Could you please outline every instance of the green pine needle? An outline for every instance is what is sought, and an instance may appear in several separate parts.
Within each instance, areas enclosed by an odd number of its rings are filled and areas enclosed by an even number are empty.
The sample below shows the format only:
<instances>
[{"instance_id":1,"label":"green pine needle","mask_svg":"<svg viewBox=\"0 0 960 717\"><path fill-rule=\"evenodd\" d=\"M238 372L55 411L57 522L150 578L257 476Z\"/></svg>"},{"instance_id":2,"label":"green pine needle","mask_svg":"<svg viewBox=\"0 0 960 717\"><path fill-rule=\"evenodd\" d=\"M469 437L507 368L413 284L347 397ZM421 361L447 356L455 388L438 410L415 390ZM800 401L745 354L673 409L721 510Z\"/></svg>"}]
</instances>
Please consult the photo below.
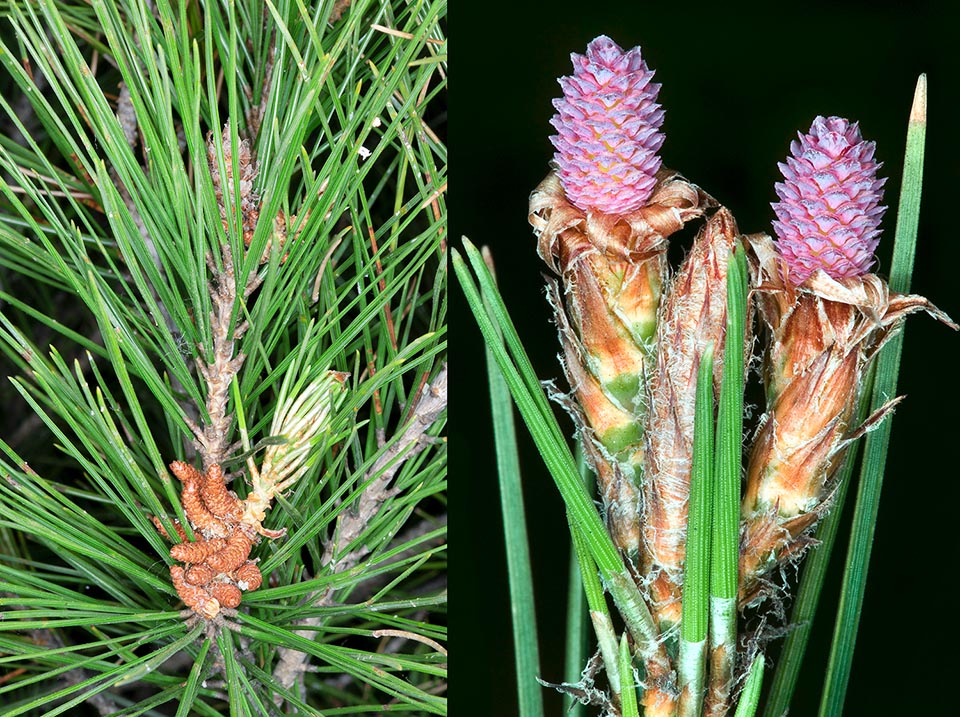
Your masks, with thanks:
<instances>
[{"instance_id":1,"label":"green pine needle","mask_svg":"<svg viewBox=\"0 0 960 717\"><path fill-rule=\"evenodd\" d=\"M892 417L888 416L875 431L868 434L864 443L864 453L853 518L851 538L846 558L841 594L819 713L823 717L841 716L850 674L864 595L886 459L892 427ZM908 125L904 165L889 286L892 291L904 293L909 291L916 246L922 179L926 122L926 75L921 75L918 81ZM871 411L876 410L895 395L904 335L902 329L885 344L877 358L871 406Z\"/></svg>"},{"instance_id":2,"label":"green pine needle","mask_svg":"<svg viewBox=\"0 0 960 717\"><path fill-rule=\"evenodd\" d=\"M619 647L621 683L621 717L639 717L639 710L637 694L637 687L632 664L632 658L627 636L625 633L621 638Z\"/></svg>"},{"instance_id":3,"label":"green pine needle","mask_svg":"<svg viewBox=\"0 0 960 717\"><path fill-rule=\"evenodd\" d=\"M684 717L697 717L701 714L706 673L706 656L710 595L710 547L713 511L714 427L713 371L714 353L712 342L703 352L698 369L686 548L684 561L679 652L677 662L680 692L678 713Z\"/></svg>"},{"instance_id":4,"label":"green pine needle","mask_svg":"<svg viewBox=\"0 0 960 717\"><path fill-rule=\"evenodd\" d=\"M244 0L217 4L95 0L89 3L7 3L0 47L0 172L0 352L8 417L0 426L0 660L8 677L0 686L0 703L12 713L58 714L87 708L118 715L158 711L205 715L232 713L265 714L278 710L274 695L301 713L334 704L342 712L445 713L445 592L446 458L443 413L424 431L412 413L428 384L434 385L446 357L446 148L441 140L446 81L445 0L409 4L355 0L336 17L333 2ZM265 524L288 535L254 547L266 583L240 603L239 636L222 631L213 639L185 626L168 572L170 543L156 532L152 515L173 535L174 519L184 522L179 485L166 468L174 458L197 462L191 424L206 425L210 384L197 369L198 361L210 362L217 330L210 321L217 273L231 271L240 283L225 330L245 359L227 388L227 418L228 470L239 475L292 437L269 435L280 394L299 390L330 369L350 374L343 404L335 409L329 431L306 449L303 477L274 502ZM295 688L281 687L272 673L284 651L304 653L321 672L298 672ZM219 199L209 163L223 176L238 176L245 139L259 168L249 189L223 182ZM355 515L379 476L387 474L390 491L359 525ZM256 193L257 214L248 250L242 236L247 189ZM421 431L415 450L402 438L406 429ZM253 294L241 295L251 276L261 281ZM226 678L225 690L204 687L204 681ZM332 670L350 676L346 682L326 679ZM178 652L185 662L163 664ZM231 486L244 496L242 477Z\"/></svg>"},{"instance_id":5,"label":"green pine needle","mask_svg":"<svg viewBox=\"0 0 960 717\"><path fill-rule=\"evenodd\" d=\"M512 611L512 623L519 712L522 717L537 717L543 715L542 689L534 677L540 674L533 581L518 453L512 402L509 391L488 350L487 355L487 374L491 403L500 488L501 510L503 518ZM488 264L493 272L492 261L488 256Z\"/></svg>"},{"instance_id":6,"label":"green pine needle","mask_svg":"<svg viewBox=\"0 0 960 717\"><path fill-rule=\"evenodd\" d=\"M479 252L468 240L463 239L464 250L471 266L469 270L462 257L454 250L452 257L454 270L476 321L522 416L565 502L571 523L580 531L602 577L633 637L641 654L650 654L660 649L657 643L657 631L650 612L611 539L588 492L580 479L573 457L535 374L493 280Z\"/></svg>"},{"instance_id":7,"label":"green pine needle","mask_svg":"<svg viewBox=\"0 0 960 717\"><path fill-rule=\"evenodd\" d=\"M736 598L738 585L740 472L741 468L744 374L743 353L748 284L745 255L742 245L738 245L728 264L727 287L727 324L716 433L714 478L715 484L710 590L712 596L727 600Z\"/></svg>"},{"instance_id":8,"label":"green pine needle","mask_svg":"<svg viewBox=\"0 0 960 717\"><path fill-rule=\"evenodd\" d=\"M742 690L734 717L753 717L756 713L760 699L765 663L763 652L757 652L750 666L746 681Z\"/></svg>"},{"instance_id":9,"label":"green pine needle","mask_svg":"<svg viewBox=\"0 0 960 717\"><path fill-rule=\"evenodd\" d=\"M698 371L687 536L684 566L681 633L682 641L696 643L704 640L707 635L710 565L710 544L713 509L712 503L713 493L714 448L713 347L712 342L703 353Z\"/></svg>"}]
</instances>

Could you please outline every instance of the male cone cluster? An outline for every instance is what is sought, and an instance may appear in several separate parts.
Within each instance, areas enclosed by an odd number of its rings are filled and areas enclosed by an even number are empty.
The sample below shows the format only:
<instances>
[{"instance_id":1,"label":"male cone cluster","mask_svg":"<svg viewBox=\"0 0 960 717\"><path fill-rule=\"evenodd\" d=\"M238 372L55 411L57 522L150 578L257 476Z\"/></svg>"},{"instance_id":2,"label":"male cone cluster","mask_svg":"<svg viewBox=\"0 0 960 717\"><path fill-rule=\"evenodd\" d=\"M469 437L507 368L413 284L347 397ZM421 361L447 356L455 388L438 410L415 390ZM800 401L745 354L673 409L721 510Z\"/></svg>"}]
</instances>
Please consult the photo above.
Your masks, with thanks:
<instances>
[{"instance_id":1,"label":"male cone cluster","mask_svg":"<svg viewBox=\"0 0 960 717\"><path fill-rule=\"evenodd\" d=\"M184 512L197 539L190 541L182 525L175 521L174 526L181 541L170 548L170 556L184 565L170 566L172 583L185 604L205 619L214 619L223 608L233 609L240 605L243 590L256 590L262 583L262 575L254 560L248 559L256 537L255 529L239 520L243 514L243 503L226 486L221 466L214 464L204 474L183 461L174 461L169 467L183 485L181 500ZM171 538L158 519L153 518L155 524L164 537Z\"/></svg>"}]
</instances>

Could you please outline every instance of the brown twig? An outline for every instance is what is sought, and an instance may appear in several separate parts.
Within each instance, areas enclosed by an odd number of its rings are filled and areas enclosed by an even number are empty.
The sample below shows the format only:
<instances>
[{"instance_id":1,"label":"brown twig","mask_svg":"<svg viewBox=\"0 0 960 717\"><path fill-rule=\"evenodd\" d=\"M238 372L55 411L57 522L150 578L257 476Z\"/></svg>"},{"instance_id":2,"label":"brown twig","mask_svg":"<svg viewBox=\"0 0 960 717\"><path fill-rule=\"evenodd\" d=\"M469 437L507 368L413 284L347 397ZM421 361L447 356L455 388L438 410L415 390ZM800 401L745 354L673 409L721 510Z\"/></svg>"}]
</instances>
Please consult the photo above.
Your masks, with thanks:
<instances>
[{"instance_id":1,"label":"brown twig","mask_svg":"<svg viewBox=\"0 0 960 717\"><path fill-rule=\"evenodd\" d=\"M409 631L392 629L384 629L380 630L374 630L371 635L377 638L386 636L400 638L404 640L410 640L422 643L431 647L443 656L447 656L448 652L444 647L437 642L433 640Z\"/></svg>"},{"instance_id":2,"label":"brown twig","mask_svg":"<svg viewBox=\"0 0 960 717\"><path fill-rule=\"evenodd\" d=\"M230 241L220 243L222 268L217 267L208 255L208 261L213 278L210 288L212 303L210 322L212 333L212 351L207 358L197 359L198 370L207 384L207 421L201 429L196 422L188 423L196 438L194 444L201 456L204 469L226 462L232 447L228 441L232 418L226 414L230 384L242 366L245 356L236 352L236 344L248 327L245 322L236 323L233 314L239 291ZM259 169L247 139L239 142L237 157L233 156L230 126L227 122L218 138L211 132L208 137L208 163L225 233L229 233L233 202L239 197L243 243L248 245L259 217L260 199L252 186ZM243 282L241 298L248 298L263 279L254 272ZM219 139L224 163L222 174L217 156L216 144Z\"/></svg>"},{"instance_id":3,"label":"brown twig","mask_svg":"<svg viewBox=\"0 0 960 717\"><path fill-rule=\"evenodd\" d=\"M231 251L228 243L223 243L222 250L224 267L216 275L211 291L213 307L210 316L210 324L212 331L212 350L208 358L199 358L197 362L198 370L207 385L206 411L208 417L202 428L195 424L191 426L196 438L194 444L200 455L205 469L215 464L222 464L227 459L229 451L229 433L232 417L227 415L230 384L241 368L245 357L244 353L235 355L235 343L241 332L232 320L237 287Z\"/></svg>"}]
</instances>

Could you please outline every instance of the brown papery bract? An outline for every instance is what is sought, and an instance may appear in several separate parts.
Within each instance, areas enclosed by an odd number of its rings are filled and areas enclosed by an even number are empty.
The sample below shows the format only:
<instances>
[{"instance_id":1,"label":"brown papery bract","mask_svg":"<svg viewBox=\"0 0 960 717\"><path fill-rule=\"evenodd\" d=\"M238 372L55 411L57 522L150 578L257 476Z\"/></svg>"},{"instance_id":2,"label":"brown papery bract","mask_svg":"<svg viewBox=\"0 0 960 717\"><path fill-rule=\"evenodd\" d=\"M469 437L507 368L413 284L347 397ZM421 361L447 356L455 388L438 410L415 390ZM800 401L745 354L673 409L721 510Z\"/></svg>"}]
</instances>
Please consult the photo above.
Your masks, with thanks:
<instances>
[{"instance_id":1,"label":"brown papery bract","mask_svg":"<svg viewBox=\"0 0 960 717\"><path fill-rule=\"evenodd\" d=\"M661 623L676 624L680 618L680 599L686 541L687 519L693 450L693 432L698 369L701 358L709 345L714 347L714 395L719 393L727 315L726 289L729 258L740 240L736 224L729 211L721 207L709 220L694 241L693 246L673 280L661 309L657 333L657 364L650 383L651 406L645 430L646 442L643 491L644 571L648 577L654 610ZM748 335L746 345L753 343Z\"/></svg>"},{"instance_id":2,"label":"brown papery bract","mask_svg":"<svg viewBox=\"0 0 960 717\"><path fill-rule=\"evenodd\" d=\"M549 292L564 349L564 371L579 409L571 411L583 440L594 444L587 454L598 480L607 523L617 545L635 562L640 554L639 491L643 460L642 422L647 403L644 383L651 370L651 350L662 286L666 277L668 237L716 202L674 173L665 169L657 174L657 184L647 204L625 215L610 215L597 211L584 211L570 202L556 173L552 173L531 193L529 220L538 239L538 254L561 279L562 287L551 282Z\"/></svg>"}]
</instances>

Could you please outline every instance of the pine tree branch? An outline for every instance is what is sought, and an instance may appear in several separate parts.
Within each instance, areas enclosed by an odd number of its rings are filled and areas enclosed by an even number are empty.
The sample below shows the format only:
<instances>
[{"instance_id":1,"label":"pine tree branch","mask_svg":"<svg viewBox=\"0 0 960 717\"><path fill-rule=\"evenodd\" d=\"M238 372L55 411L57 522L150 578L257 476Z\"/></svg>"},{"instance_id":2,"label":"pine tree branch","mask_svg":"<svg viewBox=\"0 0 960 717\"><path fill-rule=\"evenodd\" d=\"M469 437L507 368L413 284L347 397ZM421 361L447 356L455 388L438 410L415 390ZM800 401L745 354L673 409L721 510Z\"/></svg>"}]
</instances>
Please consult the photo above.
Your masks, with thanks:
<instances>
[{"instance_id":1,"label":"pine tree branch","mask_svg":"<svg viewBox=\"0 0 960 717\"><path fill-rule=\"evenodd\" d=\"M218 269L208 257L211 272L214 277L210 287L213 308L210 315L213 349L211 359L198 359L197 366L207 385L206 407L208 420L201 430L196 423L188 423L196 436L194 444L201 456L205 471L212 465L224 463L231 451L231 445L228 441L232 418L226 415L232 379L239 373L245 359L245 354L235 354L236 344L247 330L247 322L236 324L232 318L238 292L238 287L230 241L222 241L221 248L223 269ZM234 196L234 172L230 126L227 122L220 137L225 173L220 172L213 133L208 139L208 154L211 173L225 233L230 231L229 212ZM259 197L253 190L253 180L258 172L258 162L253 158L248 140L240 142L237 161L240 206L242 214L241 230L247 243L259 216ZM253 272L243 284L242 298L247 299L261 283L262 278Z\"/></svg>"},{"instance_id":2,"label":"pine tree branch","mask_svg":"<svg viewBox=\"0 0 960 717\"><path fill-rule=\"evenodd\" d=\"M446 408L447 398L447 367L445 363L432 384L426 387L415 406L412 419L401 434L368 471L368 476L377 476L362 493L354 510L344 513L334 534L336 538L326 544L321 563L335 573L347 572L355 566L370 552L370 548L364 545L338 556L339 545L349 545L362 535L385 501L397 493L399 489L388 486L403 463L417 454L433 441L425 434ZM305 670L308 654L289 648L279 648L279 659L273 673L274 679L286 689L290 689L296 680ZM333 587L311 593L305 601L317 607L332 606L335 593ZM309 617L297 622L304 629L294 630L294 634L312 640L316 634L314 629L322 623L321 617ZM278 706L283 700L278 695L274 701Z\"/></svg>"}]
</instances>

